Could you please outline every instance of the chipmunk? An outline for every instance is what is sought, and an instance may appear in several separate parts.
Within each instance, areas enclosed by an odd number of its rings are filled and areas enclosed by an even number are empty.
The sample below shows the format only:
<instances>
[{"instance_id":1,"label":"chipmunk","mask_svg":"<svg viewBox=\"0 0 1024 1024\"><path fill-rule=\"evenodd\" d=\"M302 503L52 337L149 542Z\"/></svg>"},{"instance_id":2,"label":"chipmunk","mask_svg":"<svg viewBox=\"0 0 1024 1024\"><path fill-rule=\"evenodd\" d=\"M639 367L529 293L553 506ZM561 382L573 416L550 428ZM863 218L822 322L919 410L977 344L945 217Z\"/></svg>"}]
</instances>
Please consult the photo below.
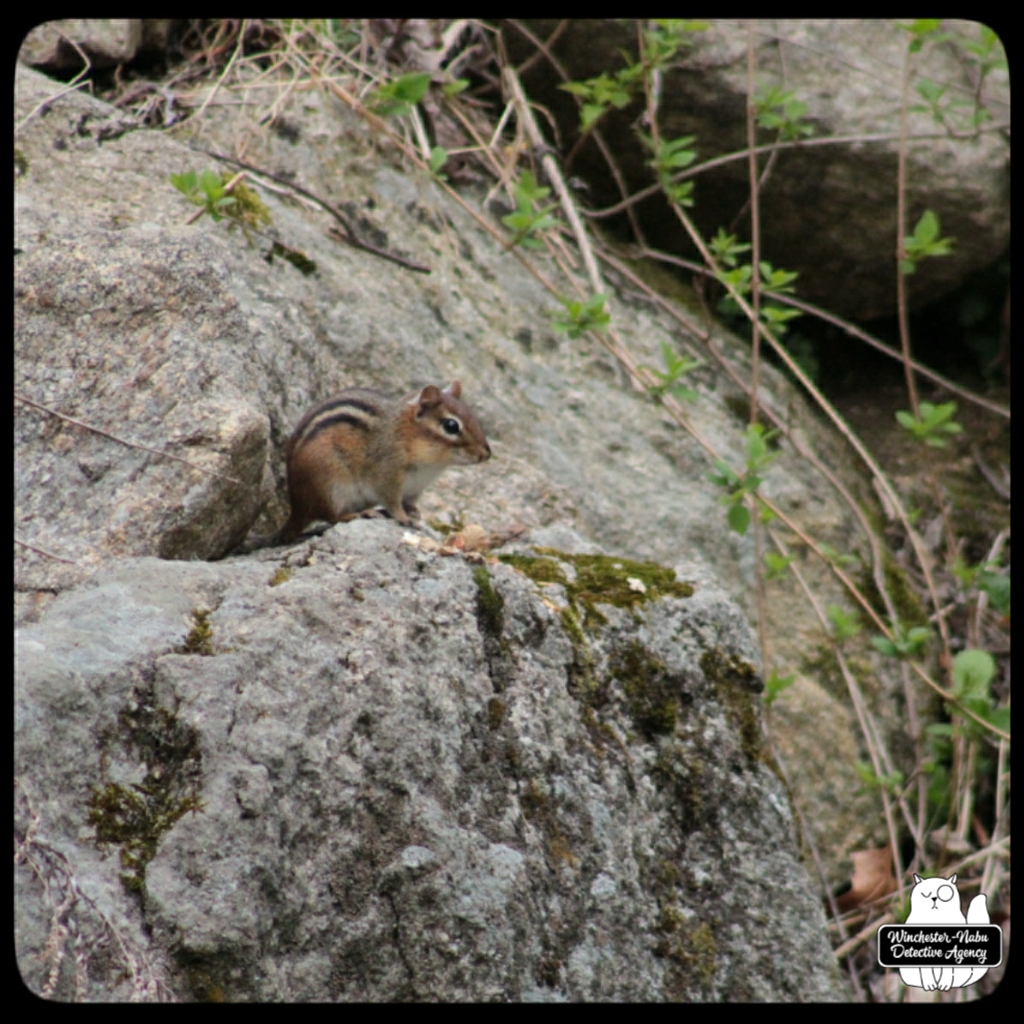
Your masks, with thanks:
<instances>
[{"instance_id":1,"label":"chipmunk","mask_svg":"<svg viewBox=\"0 0 1024 1024\"><path fill-rule=\"evenodd\" d=\"M288 489L292 514L278 531L249 545L249 550L294 541L312 521L341 522L356 518L365 510L381 505L396 521L407 525L419 517L415 499L450 465L479 463L491 458L491 450L482 428L471 410L460 400L461 383L456 379L444 392L432 384L403 398L391 399L369 389L349 388L313 407L301 418L286 447Z\"/></svg>"}]
</instances>

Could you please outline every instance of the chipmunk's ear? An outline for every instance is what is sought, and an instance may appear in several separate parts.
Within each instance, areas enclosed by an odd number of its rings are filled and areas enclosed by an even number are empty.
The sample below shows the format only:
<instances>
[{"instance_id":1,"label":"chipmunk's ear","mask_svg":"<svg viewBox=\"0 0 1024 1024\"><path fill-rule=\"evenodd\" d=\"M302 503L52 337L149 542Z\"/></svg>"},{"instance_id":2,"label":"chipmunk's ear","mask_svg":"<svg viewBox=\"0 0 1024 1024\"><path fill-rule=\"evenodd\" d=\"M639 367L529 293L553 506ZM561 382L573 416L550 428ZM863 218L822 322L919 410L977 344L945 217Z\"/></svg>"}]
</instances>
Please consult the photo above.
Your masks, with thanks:
<instances>
[{"instance_id":1,"label":"chipmunk's ear","mask_svg":"<svg viewBox=\"0 0 1024 1024\"><path fill-rule=\"evenodd\" d=\"M418 406L421 411L431 408L439 404L442 400L442 392L434 385L427 385L416 395L411 400L409 404Z\"/></svg>"},{"instance_id":2,"label":"chipmunk's ear","mask_svg":"<svg viewBox=\"0 0 1024 1024\"><path fill-rule=\"evenodd\" d=\"M445 394L453 398L457 399L460 397L462 389L460 380L452 380L452 382L446 390Z\"/></svg>"}]
</instances>

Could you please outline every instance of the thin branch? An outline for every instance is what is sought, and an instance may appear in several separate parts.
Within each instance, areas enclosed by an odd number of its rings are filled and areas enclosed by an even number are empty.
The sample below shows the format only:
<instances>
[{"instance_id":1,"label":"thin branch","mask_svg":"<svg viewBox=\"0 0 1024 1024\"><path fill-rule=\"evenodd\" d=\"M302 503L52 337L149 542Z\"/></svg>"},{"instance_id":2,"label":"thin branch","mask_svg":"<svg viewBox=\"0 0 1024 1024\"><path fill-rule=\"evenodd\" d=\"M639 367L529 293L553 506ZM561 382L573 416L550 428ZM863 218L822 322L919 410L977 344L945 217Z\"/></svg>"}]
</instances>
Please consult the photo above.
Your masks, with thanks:
<instances>
[{"instance_id":1,"label":"thin branch","mask_svg":"<svg viewBox=\"0 0 1024 1024\"><path fill-rule=\"evenodd\" d=\"M564 18L556 27L546 41L541 41L524 25L518 19L509 19L508 23L514 27L530 40L537 47L537 52L530 57L515 69L520 80L532 66L543 57L547 57L552 64L556 63L550 49L568 26L570 21Z\"/></svg>"},{"instance_id":2,"label":"thin branch","mask_svg":"<svg viewBox=\"0 0 1024 1024\"><path fill-rule=\"evenodd\" d=\"M751 215L751 301L755 319L752 325L751 346L750 401L749 422L752 426L758 422L761 368L760 332L756 329L761 317L760 226L759 185L756 146L756 129L754 96L755 56L752 21L747 21L747 76L746 121L749 185L749 204ZM758 612L758 632L763 664L770 664L767 634L766 581L763 566L764 526L755 514L753 527L756 596ZM750 502L756 507L753 497Z\"/></svg>"},{"instance_id":3,"label":"thin branch","mask_svg":"<svg viewBox=\"0 0 1024 1024\"><path fill-rule=\"evenodd\" d=\"M579 216L576 205L563 178L553 155L540 132L514 69L507 67L503 69L503 81L516 104L517 117L523 126L531 145L540 156L541 164L548 180L552 183L561 201L561 206L581 252L593 292L598 295L602 290L602 281L593 252Z\"/></svg>"},{"instance_id":4,"label":"thin branch","mask_svg":"<svg viewBox=\"0 0 1024 1024\"><path fill-rule=\"evenodd\" d=\"M15 536L14 543L18 545L60 562L71 565L78 564L74 561L55 554L42 548L19 539Z\"/></svg>"},{"instance_id":5,"label":"thin branch","mask_svg":"<svg viewBox=\"0 0 1024 1024\"><path fill-rule=\"evenodd\" d=\"M597 125L582 133L563 160L563 166L568 169L578 148L586 138L592 138L605 160L624 202L628 202L627 197L628 189L620 168L612 156L611 150ZM509 22L537 47L539 53L544 55L564 83L570 82L570 75L563 65L550 51L550 47L559 30L552 34L546 44L539 40L528 27L514 20ZM640 223L631 205L626 205L625 209L635 238L643 241L644 237ZM578 108L583 104L578 96L573 96ZM587 211L581 210L583 216L591 216ZM523 71L522 67L518 72L521 76Z\"/></svg>"},{"instance_id":6,"label":"thin branch","mask_svg":"<svg viewBox=\"0 0 1024 1024\"><path fill-rule=\"evenodd\" d=\"M909 112L910 51L908 46L904 54L900 118L900 140L897 165L896 258L897 309L901 346L909 401L913 417L919 418L919 404L911 357L909 322L906 289L906 276L901 265L906 258L905 238L906 226L906 188L907 136Z\"/></svg>"},{"instance_id":7,"label":"thin branch","mask_svg":"<svg viewBox=\"0 0 1024 1024\"><path fill-rule=\"evenodd\" d=\"M241 481L227 475L206 469L187 460L167 452L130 441L45 406L18 393L14 393L15 399L55 417L126 446L141 450L179 462L202 473L218 478L239 486L243 486Z\"/></svg>"},{"instance_id":8,"label":"thin branch","mask_svg":"<svg viewBox=\"0 0 1024 1024\"><path fill-rule=\"evenodd\" d=\"M236 59L243 46L245 34L248 24L248 19L243 19L240 25L237 42L223 71L216 81L193 118L198 122L213 99L222 84L230 73Z\"/></svg>"},{"instance_id":9,"label":"thin branch","mask_svg":"<svg viewBox=\"0 0 1024 1024\"><path fill-rule=\"evenodd\" d=\"M239 167L269 179L290 190L314 202L333 216L342 226L344 234L339 236L341 240L354 247L395 263L408 269L422 273L431 273L431 268L413 261L388 250L384 250L361 239L352 222L343 212L312 192L297 184L250 163L198 146L191 146L193 150L203 153L216 159Z\"/></svg>"},{"instance_id":10,"label":"thin branch","mask_svg":"<svg viewBox=\"0 0 1024 1024\"><path fill-rule=\"evenodd\" d=\"M791 295L766 291L764 295L773 300L790 306L842 329L846 333L864 342L892 359L903 362L901 351L895 349L853 324L822 308ZM912 365L916 373L969 402L1007 419L1012 416L1009 409L969 390L938 373L922 363L912 360ZM635 258L647 257L674 265L708 277L712 276L706 267L693 261L657 250L646 248L635 254Z\"/></svg>"},{"instance_id":11,"label":"thin branch","mask_svg":"<svg viewBox=\"0 0 1024 1024\"><path fill-rule=\"evenodd\" d=\"M758 173L756 149L756 130L754 94L755 54L753 39L753 22L747 21L747 75L746 126L748 149L749 199L751 218L751 305L754 316L751 341L751 387L750 424L757 423L760 371L760 333L759 329L761 301L760 252L760 218Z\"/></svg>"},{"instance_id":12,"label":"thin branch","mask_svg":"<svg viewBox=\"0 0 1024 1024\"><path fill-rule=\"evenodd\" d=\"M87 55L73 38L69 38L57 26L51 25L59 35L75 49L82 58L84 65L67 86L63 89L39 103L15 128L15 136L21 131L32 117L55 102L59 98L73 91L91 86L91 80L79 81L86 76L93 66Z\"/></svg>"},{"instance_id":13,"label":"thin branch","mask_svg":"<svg viewBox=\"0 0 1024 1024\"><path fill-rule=\"evenodd\" d=\"M902 138L899 132L841 136L834 136L786 141L779 141L755 147L755 155L771 154L785 149L799 149L840 144L892 141ZM598 210L584 211L586 218L600 219L623 212L631 206L661 193L662 189L660 183L654 183L615 204ZM672 177L672 183L676 184L715 168L739 161L748 159L749 148L746 148L717 157L692 166ZM921 133L907 135L908 140L949 139L949 133ZM1008 131L1010 126L1005 123L997 126L985 126L979 132Z\"/></svg>"}]
</instances>

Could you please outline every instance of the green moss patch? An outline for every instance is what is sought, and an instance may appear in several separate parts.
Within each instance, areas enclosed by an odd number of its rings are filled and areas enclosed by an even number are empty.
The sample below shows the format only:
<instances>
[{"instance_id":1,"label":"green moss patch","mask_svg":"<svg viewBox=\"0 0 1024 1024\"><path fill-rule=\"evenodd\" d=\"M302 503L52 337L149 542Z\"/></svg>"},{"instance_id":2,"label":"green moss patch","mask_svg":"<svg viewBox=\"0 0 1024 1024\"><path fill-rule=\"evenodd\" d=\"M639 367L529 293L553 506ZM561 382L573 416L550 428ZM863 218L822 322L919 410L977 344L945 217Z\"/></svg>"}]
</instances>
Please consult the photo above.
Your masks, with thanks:
<instances>
[{"instance_id":1,"label":"green moss patch","mask_svg":"<svg viewBox=\"0 0 1024 1024\"><path fill-rule=\"evenodd\" d=\"M558 826L556 814L555 802L537 781L530 779L519 795L520 808L525 819L541 829L545 836L547 853L553 867L569 866L575 868L578 862L566 837Z\"/></svg>"},{"instance_id":2,"label":"green moss patch","mask_svg":"<svg viewBox=\"0 0 1024 1024\"><path fill-rule=\"evenodd\" d=\"M628 701L630 716L637 730L649 741L658 735L670 734L675 731L680 690L680 681L670 675L663 661L653 656L636 640L612 654L609 666L613 676L621 682Z\"/></svg>"},{"instance_id":3,"label":"green moss patch","mask_svg":"<svg viewBox=\"0 0 1024 1024\"><path fill-rule=\"evenodd\" d=\"M212 627L209 621L210 612L202 609L193 609L193 625L179 652L185 654L197 654L211 657L214 653L212 645Z\"/></svg>"},{"instance_id":4,"label":"green moss patch","mask_svg":"<svg viewBox=\"0 0 1024 1024\"><path fill-rule=\"evenodd\" d=\"M152 708L143 699L138 699L120 714L118 727L103 732L100 739L102 785L92 787L88 805L87 821L95 830L95 840L98 845L116 844L121 847L122 883L129 892L141 892L144 886L146 867L155 855L162 837L184 814L201 810L202 757L199 734L195 729L180 722L175 714L163 708ZM110 744L118 743L132 760L145 765L145 774L140 784L124 785L109 780L107 764Z\"/></svg>"},{"instance_id":5,"label":"green moss patch","mask_svg":"<svg viewBox=\"0 0 1024 1024\"><path fill-rule=\"evenodd\" d=\"M557 584L564 588L568 602L560 611L561 624L575 652L568 679L568 691L581 702L584 721L597 748L603 751L607 746L622 747L614 731L599 721L594 711L607 703L612 680L619 679L625 694L634 728L647 739L674 732L679 704L679 683L672 680L664 664L635 641L612 656L607 677L599 675L587 636L608 622L598 605L609 605L635 611L646 602L667 597L690 597L694 587L677 579L675 570L653 563L600 555L571 555L552 548L536 547L537 555L509 554L499 556L501 561L520 571L539 584Z\"/></svg>"},{"instance_id":6,"label":"green moss patch","mask_svg":"<svg viewBox=\"0 0 1024 1024\"><path fill-rule=\"evenodd\" d=\"M487 660L489 673L495 693L503 693L515 670L515 660L510 643L504 635L504 598L495 587L486 566L479 566L473 570L473 577L477 587L476 617L483 641L484 654ZM489 723L493 721L494 713L493 708L488 710Z\"/></svg>"},{"instance_id":7,"label":"green moss patch","mask_svg":"<svg viewBox=\"0 0 1024 1024\"><path fill-rule=\"evenodd\" d=\"M497 698L492 698L488 701L487 712L488 725L491 730L495 730L500 727L504 719L506 711L506 704Z\"/></svg>"},{"instance_id":8,"label":"green moss patch","mask_svg":"<svg viewBox=\"0 0 1024 1024\"><path fill-rule=\"evenodd\" d=\"M660 913L656 928L660 935L654 947L655 955L668 960L671 966L666 978L667 995L674 999L683 999L694 985L705 991L709 991L714 982L717 968L717 943L712 928L706 923L688 922L679 911L671 907L664 907Z\"/></svg>"},{"instance_id":9,"label":"green moss patch","mask_svg":"<svg viewBox=\"0 0 1024 1024\"><path fill-rule=\"evenodd\" d=\"M473 569L473 576L477 586L477 618L484 634L496 640L501 640L504 627L504 598L494 589L489 573L486 568L481 566Z\"/></svg>"},{"instance_id":10,"label":"green moss patch","mask_svg":"<svg viewBox=\"0 0 1024 1024\"><path fill-rule=\"evenodd\" d=\"M564 587L571 606L584 627L593 630L607 623L607 618L596 606L603 604L634 610L646 602L666 597L690 597L694 591L692 585L678 580L673 569L651 562L642 562L602 555L572 555L551 548L537 547L538 557L517 554L499 555L501 561L514 567L538 583L557 583ZM559 562L571 565L575 571L575 580L571 581Z\"/></svg>"},{"instance_id":11,"label":"green moss patch","mask_svg":"<svg viewBox=\"0 0 1024 1024\"><path fill-rule=\"evenodd\" d=\"M752 767L763 758L762 737L756 695L763 690L763 683L754 665L742 658L731 654L727 655L716 649L710 649L701 656L700 665L706 677L715 689L716 697L722 705L731 724L739 735L742 748L748 765Z\"/></svg>"}]
</instances>

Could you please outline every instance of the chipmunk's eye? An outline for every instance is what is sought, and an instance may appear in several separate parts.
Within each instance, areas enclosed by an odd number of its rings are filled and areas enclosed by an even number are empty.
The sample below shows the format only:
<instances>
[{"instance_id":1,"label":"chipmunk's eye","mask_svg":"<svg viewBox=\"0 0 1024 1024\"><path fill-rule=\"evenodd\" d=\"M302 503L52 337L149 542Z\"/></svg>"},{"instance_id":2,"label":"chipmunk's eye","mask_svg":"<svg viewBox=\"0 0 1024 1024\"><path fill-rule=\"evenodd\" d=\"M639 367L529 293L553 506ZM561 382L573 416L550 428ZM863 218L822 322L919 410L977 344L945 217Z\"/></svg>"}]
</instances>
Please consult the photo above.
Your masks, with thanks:
<instances>
[{"instance_id":1,"label":"chipmunk's eye","mask_svg":"<svg viewBox=\"0 0 1024 1024\"><path fill-rule=\"evenodd\" d=\"M455 436L460 432L461 426L459 422L453 418L446 418L441 421L441 426L445 433L451 436Z\"/></svg>"}]
</instances>

